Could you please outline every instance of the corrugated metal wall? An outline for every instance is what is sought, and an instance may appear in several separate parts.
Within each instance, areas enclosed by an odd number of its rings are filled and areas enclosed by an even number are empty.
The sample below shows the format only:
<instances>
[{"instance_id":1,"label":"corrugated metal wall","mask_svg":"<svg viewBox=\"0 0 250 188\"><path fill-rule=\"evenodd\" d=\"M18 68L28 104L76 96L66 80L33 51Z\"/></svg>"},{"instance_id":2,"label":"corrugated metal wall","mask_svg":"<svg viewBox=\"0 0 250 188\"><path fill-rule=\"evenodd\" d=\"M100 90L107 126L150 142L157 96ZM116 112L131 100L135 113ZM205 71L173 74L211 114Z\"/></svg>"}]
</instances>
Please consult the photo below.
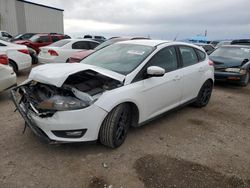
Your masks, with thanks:
<instances>
[{"instance_id":1,"label":"corrugated metal wall","mask_svg":"<svg viewBox=\"0 0 250 188\"><path fill-rule=\"evenodd\" d=\"M62 33L64 32L63 21L63 12L43 7L32 5L33 4L24 3L25 14L26 24L26 28L27 32L53 32Z\"/></svg>"},{"instance_id":2,"label":"corrugated metal wall","mask_svg":"<svg viewBox=\"0 0 250 188\"><path fill-rule=\"evenodd\" d=\"M18 28L16 18L15 0L0 0L0 30L5 30L14 35L18 33Z\"/></svg>"},{"instance_id":3,"label":"corrugated metal wall","mask_svg":"<svg viewBox=\"0 0 250 188\"><path fill-rule=\"evenodd\" d=\"M39 32L49 33L51 32L64 33L63 16L63 11L60 11L49 8L36 5L14 0L0 0L0 30L5 30L13 35L20 33L30 32L34 32L41 33Z\"/></svg>"}]
</instances>

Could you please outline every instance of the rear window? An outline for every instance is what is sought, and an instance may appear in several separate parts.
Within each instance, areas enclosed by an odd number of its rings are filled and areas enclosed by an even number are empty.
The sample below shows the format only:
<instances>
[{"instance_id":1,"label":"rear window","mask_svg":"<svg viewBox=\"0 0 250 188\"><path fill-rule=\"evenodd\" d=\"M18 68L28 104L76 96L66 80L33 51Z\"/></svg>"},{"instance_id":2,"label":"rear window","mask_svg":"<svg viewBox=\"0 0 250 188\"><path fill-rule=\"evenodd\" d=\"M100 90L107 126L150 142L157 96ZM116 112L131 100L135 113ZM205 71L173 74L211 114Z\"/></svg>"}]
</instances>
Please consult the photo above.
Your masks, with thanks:
<instances>
[{"instance_id":1,"label":"rear window","mask_svg":"<svg viewBox=\"0 0 250 188\"><path fill-rule=\"evenodd\" d=\"M61 40L56 42L51 44L50 46L57 47L61 47L69 43L71 41L67 40Z\"/></svg>"},{"instance_id":2,"label":"rear window","mask_svg":"<svg viewBox=\"0 0 250 188\"><path fill-rule=\"evenodd\" d=\"M56 42L60 40L61 39L57 36L51 36L53 42Z\"/></svg>"},{"instance_id":3,"label":"rear window","mask_svg":"<svg viewBox=\"0 0 250 188\"><path fill-rule=\"evenodd\" d=\"M89 49L89 47L88 42L84 41L79 41L72 44L72 49Z\"/></svg>"}]
</instances>

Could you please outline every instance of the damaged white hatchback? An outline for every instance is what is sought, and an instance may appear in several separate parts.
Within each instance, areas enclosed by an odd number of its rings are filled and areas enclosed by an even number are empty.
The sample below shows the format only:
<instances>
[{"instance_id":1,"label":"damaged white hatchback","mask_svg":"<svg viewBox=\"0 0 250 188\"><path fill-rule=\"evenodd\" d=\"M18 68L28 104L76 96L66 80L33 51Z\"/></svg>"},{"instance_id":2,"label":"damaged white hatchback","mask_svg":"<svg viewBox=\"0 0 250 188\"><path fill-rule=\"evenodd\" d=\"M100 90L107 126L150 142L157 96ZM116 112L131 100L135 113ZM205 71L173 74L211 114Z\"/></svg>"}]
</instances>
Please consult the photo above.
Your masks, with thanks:
<instances>
[{"instance_id":1,"label":"damaged white hatchback","mask_svg":"<svg viewBox=\"0 0 250 188\"><path fill-rule=\"evenodd\" d=\"M28 79L23 83L11 91L13 100L18 110L24 119L26 123L36 135L52 143L78 142L93 141L99 140L102 144L114 148L119 147L124 141L130 126L139 126L164 113L181 106L191 103L198 107L202 107L208 104L213 89L214 75L213 63L209 60L207 55L202 48L190 44L175 42L148 40L133 40L114 44L95 52L86 58L80 63L44 65L33 68Z\"/></svg>"}]
</instances>

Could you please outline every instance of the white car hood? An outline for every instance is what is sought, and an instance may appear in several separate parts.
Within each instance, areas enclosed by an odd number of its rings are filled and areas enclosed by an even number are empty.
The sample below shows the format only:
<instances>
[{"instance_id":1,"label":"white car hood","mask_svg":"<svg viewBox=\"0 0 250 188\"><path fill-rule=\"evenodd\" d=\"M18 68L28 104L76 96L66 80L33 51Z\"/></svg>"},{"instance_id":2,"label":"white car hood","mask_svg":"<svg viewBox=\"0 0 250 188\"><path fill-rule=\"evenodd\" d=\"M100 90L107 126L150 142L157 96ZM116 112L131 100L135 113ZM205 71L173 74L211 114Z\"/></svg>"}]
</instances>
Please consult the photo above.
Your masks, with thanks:
<instances>
[{"instance_id":1,"label":"white car hood","mask_svg":"<svg viewBox=\"0 0 250 188\"><path fill-rule=\"evenodd\" d=\"M86 70L90 70L94 71L111 78L119 81L122 82L124 81L125 77L124 75L108 70L103 68L90 65L81 63L68 63L62 64L52 63L54 64L49 64L38 66L32 69L32 70L29 76L29 80L33 80L39 82L52 85L59 87L61 87L68 77L73 74Z\"/></svg>"}]
</instances>

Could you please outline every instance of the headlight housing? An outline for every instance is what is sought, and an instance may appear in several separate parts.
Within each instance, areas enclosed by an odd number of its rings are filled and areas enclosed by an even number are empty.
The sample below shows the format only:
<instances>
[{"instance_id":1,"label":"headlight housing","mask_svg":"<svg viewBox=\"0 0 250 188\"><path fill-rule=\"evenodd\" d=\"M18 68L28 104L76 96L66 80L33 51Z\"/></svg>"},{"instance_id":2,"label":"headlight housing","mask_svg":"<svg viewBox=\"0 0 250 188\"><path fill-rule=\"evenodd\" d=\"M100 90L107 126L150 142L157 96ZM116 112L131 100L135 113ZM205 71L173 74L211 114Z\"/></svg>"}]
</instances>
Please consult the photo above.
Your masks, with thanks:
<instances>
[{"instance_id":1,"label":"headlight housing","mask_svg":"<svg viewBox=\"0 0 250 188\"><path fill-rule=\"evenodd\" d=\"M84 108L90 105L90 102L86 101L83 101L73 97L59 96L53 96L47 100L43 101L42 102L38 104L37 108L44 110L55 110L60 111L75 110Z\"/></svg>"},{"instance_id":2,"label":"headlight housing","mask_svg":"<svg viewBox=\"0 0 250 188\"><path fill-rule=\"evenodd\" d=\"M243 74L246 74L247 71L245 69L237 68L228 68L224 70L227 72L231 72Z\"/></svg>"}]
</instances>

